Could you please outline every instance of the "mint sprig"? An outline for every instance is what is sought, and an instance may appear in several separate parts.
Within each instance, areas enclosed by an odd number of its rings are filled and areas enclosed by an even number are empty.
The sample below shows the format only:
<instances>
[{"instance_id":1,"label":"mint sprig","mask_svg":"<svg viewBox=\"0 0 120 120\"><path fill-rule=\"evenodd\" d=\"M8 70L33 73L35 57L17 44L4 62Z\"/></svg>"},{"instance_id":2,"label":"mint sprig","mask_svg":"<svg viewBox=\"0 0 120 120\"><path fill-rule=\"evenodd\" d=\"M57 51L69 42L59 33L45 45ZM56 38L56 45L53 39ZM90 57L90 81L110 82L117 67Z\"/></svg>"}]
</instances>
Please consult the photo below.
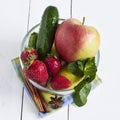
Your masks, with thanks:
<instances>
[{"instance_id":1,"label":"mint sprig","mask_svg":"<svg viewBox=\"0 0 120 120\"><path fill-rule=\"evenodd\" d=\"M96 75L97 69L95 62L95 57L91 57L93 58L89 58L84 60L79 60L68 64L68 70L75 75L79 77L82 77L82 81L74 88L75 92L73 93L73 97L74 103L78 106L82 106L86 104L88 95L89 95L91 88L91 84L90 84L94 79Z\"/></svg>"}]
</instances>

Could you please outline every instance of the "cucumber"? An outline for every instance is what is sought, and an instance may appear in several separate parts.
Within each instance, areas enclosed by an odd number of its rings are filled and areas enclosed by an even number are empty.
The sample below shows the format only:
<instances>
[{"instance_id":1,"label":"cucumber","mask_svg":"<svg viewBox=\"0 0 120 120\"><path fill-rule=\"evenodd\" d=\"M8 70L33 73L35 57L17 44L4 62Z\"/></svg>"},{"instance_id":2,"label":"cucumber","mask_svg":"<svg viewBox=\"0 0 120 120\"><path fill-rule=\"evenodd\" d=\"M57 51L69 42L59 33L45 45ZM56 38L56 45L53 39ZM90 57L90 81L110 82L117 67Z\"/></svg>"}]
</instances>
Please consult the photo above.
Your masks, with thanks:
<instances>
[{"instance_id":1,"label":"cucumber","mask_svg":"<svg viewBox=\"0 0 120 120\"><path fill-rule=\"evenodd\" d=\"M54 37L56 29L58 25L58 22L59 16L57 8L53 6L48 6L45 10L42 16L42 21L41 19L40 26L38 36L36 44L36 49L38 53L39 58L40 60L44 60L48 53L50 53L54 40Z\"/></svg>"},{"instance_id":2,"label":"cucumber","mask_svg":"<svg viewBox=\"0 0 120 120\"><path fill-rule=\"evenodd\" d=\"M36 49L36 45L38 34L39 33L33 32L30 36L28 44L28 47L35 49Z\"/></svg>"}]
</instances>

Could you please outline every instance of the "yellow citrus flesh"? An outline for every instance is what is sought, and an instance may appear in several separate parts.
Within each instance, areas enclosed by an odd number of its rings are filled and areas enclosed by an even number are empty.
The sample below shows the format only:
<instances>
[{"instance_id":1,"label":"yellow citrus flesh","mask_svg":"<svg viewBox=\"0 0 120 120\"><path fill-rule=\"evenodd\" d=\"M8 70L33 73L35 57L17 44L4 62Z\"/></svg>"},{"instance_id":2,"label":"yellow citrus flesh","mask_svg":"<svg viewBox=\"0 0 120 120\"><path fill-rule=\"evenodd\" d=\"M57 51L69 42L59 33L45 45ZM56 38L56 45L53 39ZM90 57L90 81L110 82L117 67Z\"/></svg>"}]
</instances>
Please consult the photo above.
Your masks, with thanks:
<instances>
[{"instance_id":1,"label":"yellow citrus flesh","mask_svg":"<svg viewBox=\"0 0 120 120\"><path fill-rule=\"evenodd\" d=\"M56 96L47 92L41 92L44 98L47 103L50 101L51 101L51 97L52 97Z\"/></svg>"},{"instance_id":2,"label":"yellow citrus flesh","mask_svg":"<svg viewBox=\"0 0 120 120\"><path fill-rule=\"evenodd\" d=\"M72 85L68 88L66 89L71 89L75 87L77 84L81 82L82 78L79 77L71 73L67 68L68 67L64 67L61 71L60 69L59 75L61 75L65 77L69 80L71 81Z\"/></svg>"}]
</instances>

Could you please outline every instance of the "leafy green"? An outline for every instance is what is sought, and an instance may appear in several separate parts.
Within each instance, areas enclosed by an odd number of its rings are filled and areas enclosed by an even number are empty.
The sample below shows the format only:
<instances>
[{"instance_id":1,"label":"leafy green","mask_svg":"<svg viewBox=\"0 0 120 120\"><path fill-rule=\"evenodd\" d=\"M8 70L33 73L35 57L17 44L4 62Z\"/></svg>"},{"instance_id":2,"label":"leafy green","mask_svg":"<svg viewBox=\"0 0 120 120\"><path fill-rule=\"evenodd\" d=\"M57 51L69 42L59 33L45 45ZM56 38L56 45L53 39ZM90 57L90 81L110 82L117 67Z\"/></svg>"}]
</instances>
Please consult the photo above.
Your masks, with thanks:
<instances>
[{"instance_id":1,"label":"leafy green","mask_svg":"<svg viewBox=\"0 0 120 120\"><path fill-rule=\"evenodd\" d=\"M95 57L91 58L89 58L84 60L80 60L73 62L69 63L68 66L68 70L73 74L79 77L81 77L85 76L88 82L90 82L95 78L97 69L95 62Z\"/></svg>"},{"instance_id":2,"label":"leafy green","mask_svg":"<svg viewBox=\"0 0 120 120\"><path fill-rule=\"evenodd\" d=\"M36 49L36 45L38 34L39 33L33 32L30 36L29 38L28 47L35 49Z\"/></svg>"},{"instance_id":3,"label":"leafy green","mask_svg":"<svg viewBox=\"0 0 120 120\"><path fill-rule=\"evenodd\" d=\"M73 94L73 99L76 105L81 106L85 105L87 101L87 96L88 96L91 89L91 85L90 83L94 80L96 75L97 69L95 62L95 57L91 57L93 58L89 58L84 60L80 60L73 62L69 63L68 66L68 70L75 75L79 77L83 77L82 81L74 88L75 92Z\"/></svg>"},{"instance_id":4,"label":"leafy green","mask_svg":"<svg viewBox=\"0 0 120 120\"><path fill-rule=\"evenodd\" d=\"M77 63L78 62L72 62L67 65L69 66L67 66L69 71L75 75L79 77L83 77L84 74L82 69L80 69Z\"/></svg>"},{"instance_id":5,"label":"leafy green","mask_svg":"<svg viewBox=\"0 0 120 120\"><path fill-rule=\"evenodd\" d=\"M87 96L89 95L91 88L91 87L90 83L84 82L81 84L79 84L79 90L77 89L73 94L73 99L75 104L80 107L81 106L85 105L87 102Z\"/></svg>"},{"instance_id":6,"label":"leafy green","mask_svg":"<svg viewBox=\"0 0 120 120\"><path fill-rule=\"evenodd\" d=\"M88 59L84 59L86 60L78 60L77 63L79 69L84 72L85 65Z\"/></svg>"},{"instance_id":7,"label":"leafy green","mask_svg":"<svg viewBox=\"0 0 120 120\"><path fill-rule=\"evenodd\" d=\"M90 82L94 79L96 75L97 69L95 62L95 57L91 58L89 58L86 63L85 66L84 70L84 74L87 78L87 81Z\"/></svg>"}]
</instances>

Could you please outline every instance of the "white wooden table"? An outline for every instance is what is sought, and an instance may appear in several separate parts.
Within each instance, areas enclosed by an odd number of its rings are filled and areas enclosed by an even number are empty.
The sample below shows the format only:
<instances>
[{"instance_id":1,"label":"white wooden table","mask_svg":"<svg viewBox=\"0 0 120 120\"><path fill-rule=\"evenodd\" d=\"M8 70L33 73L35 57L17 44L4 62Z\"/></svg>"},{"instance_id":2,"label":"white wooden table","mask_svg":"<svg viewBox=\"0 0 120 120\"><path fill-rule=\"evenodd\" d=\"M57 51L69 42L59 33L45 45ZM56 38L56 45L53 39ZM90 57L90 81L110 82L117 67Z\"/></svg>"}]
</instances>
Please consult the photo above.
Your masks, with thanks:
<instances>
[{"instance_id":1,"label":"white wooden table","mask_svg":"<svg viewBox=\"0 0 120 120\"><path fill-rule=\"evenodd\" d=\"M44 10L47 6L52 5L56 6L59 10L60 18L64 18L75 17L81 20L84 15L86 18L85 24L92 25L98 28L101 35L101 42L100 53L101 51L100 63L98 69L98 73L101 77L104 83L90 93L88 100L88 103L83 107L79 108L72 105L69 106L69 117L68 114L68 106L67 106L53 114L52 114L47 117L43 120L75 120L76 118L80 120L109 120L120 120L120 86L119 68L120 66L120 32L119 27L120 29L120 16L118 11L120 11L119 0L113 0L109 1L99 0L100 1L94 0L50 0L18 0L20 1L12 0L1 0L0 3L0 120L35 120L42 119L38 117L38 112L36 108L31 100L24 90L22 82L18 78L13 68L10 60L18 56L20 51L20 46L22 39L25 34L31 27L40 22L41 16Z\"/></svg>"}]
</instances>

